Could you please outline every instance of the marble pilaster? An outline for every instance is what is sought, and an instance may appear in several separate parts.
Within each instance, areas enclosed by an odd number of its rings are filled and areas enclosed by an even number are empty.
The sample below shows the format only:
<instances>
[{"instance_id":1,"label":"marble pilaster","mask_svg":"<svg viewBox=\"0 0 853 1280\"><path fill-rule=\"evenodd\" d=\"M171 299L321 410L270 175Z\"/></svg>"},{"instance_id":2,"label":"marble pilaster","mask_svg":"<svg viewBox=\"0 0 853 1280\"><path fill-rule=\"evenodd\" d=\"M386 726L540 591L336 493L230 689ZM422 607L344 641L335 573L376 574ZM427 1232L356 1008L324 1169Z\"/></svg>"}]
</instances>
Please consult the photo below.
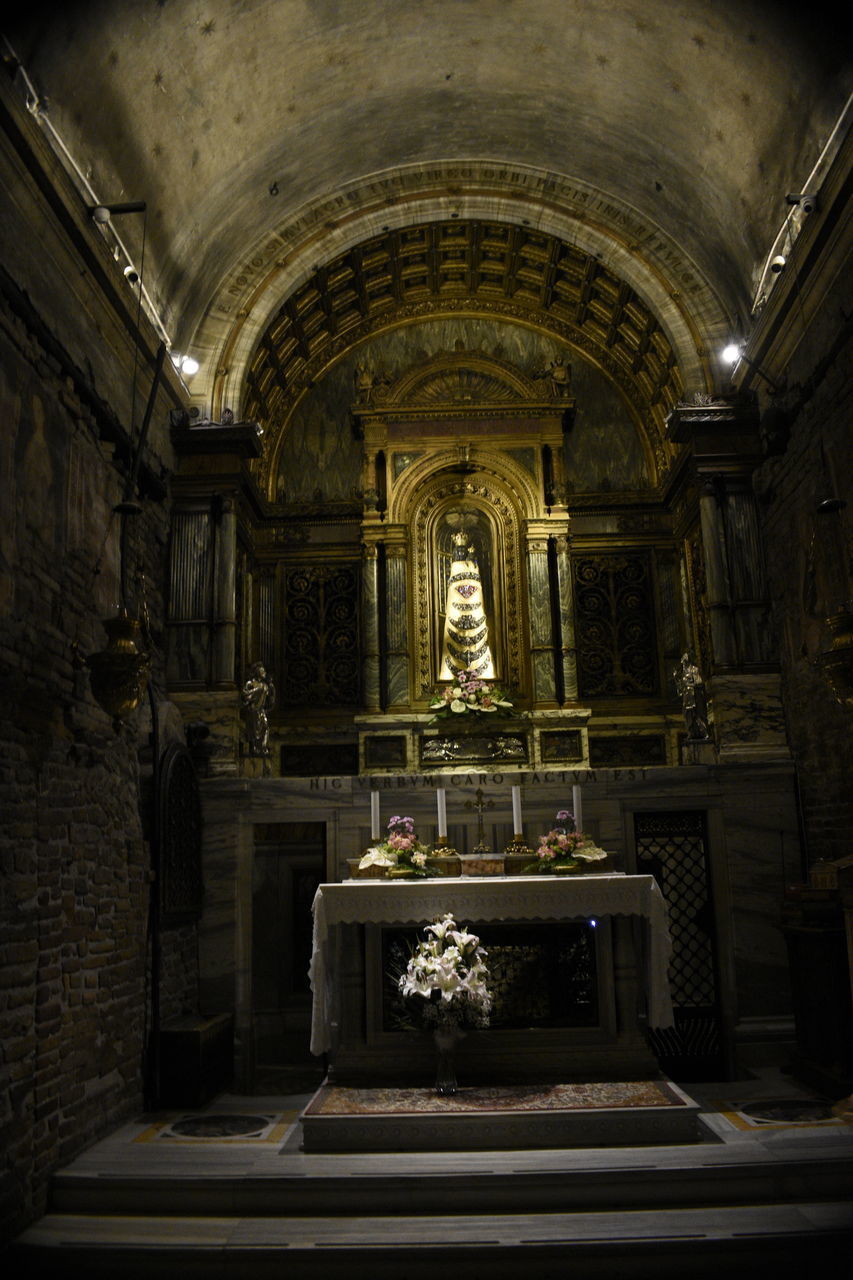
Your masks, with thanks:
<instances>
[{"instance_id":1,"label":"marble pilaster","mask_svg":"<svg viewBox=\"0 0 853 1280\"><path fill-rule=\"evenodd\" d=\"M528 607L530 640L529 647L532 675L534 705L554 705L556 701L552 626L551 595L547 536L529 530L527 544Z\"/></svg>"},{"instance_id":2,"label":"marble pilaster","mask_svg":"<svg viewBox=\"0 0 853 1280\"><path fill-rule=\"evenodd\" d=\"M386 539L386 589L387 681L386 700L389 707L408 705L410 701L407 582L407 551L405 530L389 529Z\"/></svg>"},{"instance_id":3,"label":"marble pilaster","mask_svg":"<svg viewBox=\"0 0 853 1280\"><path fill-rule=\"evenodd\" d=\"M374 540L363 542L361 612L362 671L362 698L365 709L371 711L379 711L381 706L380 671L378 547Z\"/></svg>"},{"instance_id":4,"label":"marble pilaster","mask_svg":"<svg viewBox=\"0 0 853 1280\"><path fill-rule=\"evenodd\" d=\"M218 521L214 523L214 619L212 683L218 685L235 683L236 623L236 541L237 519L234 503L231 499L223 499Z\"/></svg>"},{"instance_id":5,"label":"marble pilaster","mask_svg":"<svg viewBox=\"0 0 853 1280\"><path fill-rule=\"evenodd\" d=\"M575 642L573 588L570 551L571 547L569 534L562 534L555 537L556 562L558 601L558 611L560 630L560 649L559 660L561 664L564 696L565 700L571 702L578 698L577 666Z\"/></svg>"}]
</instances>

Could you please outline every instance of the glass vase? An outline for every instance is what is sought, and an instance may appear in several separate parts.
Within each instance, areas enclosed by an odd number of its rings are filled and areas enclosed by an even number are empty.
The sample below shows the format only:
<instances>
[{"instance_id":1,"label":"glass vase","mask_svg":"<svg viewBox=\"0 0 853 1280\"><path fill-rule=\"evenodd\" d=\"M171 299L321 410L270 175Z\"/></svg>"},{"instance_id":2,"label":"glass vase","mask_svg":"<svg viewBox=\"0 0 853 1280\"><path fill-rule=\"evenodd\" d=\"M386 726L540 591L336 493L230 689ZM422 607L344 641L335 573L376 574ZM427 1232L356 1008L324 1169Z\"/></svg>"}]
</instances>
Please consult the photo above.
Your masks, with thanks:
<instances>
[{"instance_id":1,"label":"glass vase","mask_svg":"<svg viewBox=\"0 0 853 1280\"><path fill-rule=\"evenodd\" d=\"M440 1096L444 1097L456 1095L458 1089L455 1058L457 1044L464 1034L458 1025L448 1023L435 1028L433 1035L437 1056L435 1092Z\"/></svg>"}]
</instances>

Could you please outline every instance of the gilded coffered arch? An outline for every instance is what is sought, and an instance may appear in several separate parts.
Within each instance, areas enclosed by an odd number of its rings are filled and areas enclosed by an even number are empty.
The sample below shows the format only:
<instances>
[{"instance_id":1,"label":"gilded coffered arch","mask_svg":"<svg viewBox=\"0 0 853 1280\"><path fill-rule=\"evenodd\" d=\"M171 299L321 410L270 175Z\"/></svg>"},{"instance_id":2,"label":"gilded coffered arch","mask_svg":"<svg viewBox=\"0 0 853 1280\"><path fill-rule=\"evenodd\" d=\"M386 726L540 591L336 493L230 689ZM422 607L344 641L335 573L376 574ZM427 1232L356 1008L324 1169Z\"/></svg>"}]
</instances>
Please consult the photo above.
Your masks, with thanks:
<instances>
[{"instance_id":1,"label":"gilded coffered arch","mask_svg":"<svg viewBox=\"0 0 853 1280\"><path fill-rule=\"evenodd\" d=\"M531 228L498 223L449 221L391 230L351 249L321 268L282 303L258 341L246 377L243 416L263 423L269 444L259 470L262 485L271 493L280 436L304 395L333 365L371 337L405 324L443 316L483 316L529 326L558 339L600 369L621 393L645 439L658 478L665 472L674 454L664 430L667 414L684 394L684 378L674 346L660 321L633 288L594 254Z\"/></svg>"}]
</instances>

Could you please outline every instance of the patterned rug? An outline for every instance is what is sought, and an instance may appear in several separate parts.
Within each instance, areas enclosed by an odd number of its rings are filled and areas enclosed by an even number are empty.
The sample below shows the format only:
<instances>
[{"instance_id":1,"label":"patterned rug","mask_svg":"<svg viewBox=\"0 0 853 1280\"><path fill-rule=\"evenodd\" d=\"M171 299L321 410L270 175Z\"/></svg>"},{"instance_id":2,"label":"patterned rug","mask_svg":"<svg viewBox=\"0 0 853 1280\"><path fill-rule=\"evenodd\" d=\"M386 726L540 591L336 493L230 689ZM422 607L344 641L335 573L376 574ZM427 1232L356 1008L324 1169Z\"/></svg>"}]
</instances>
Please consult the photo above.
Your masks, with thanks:
<instances>
[{"instance_id":1,"label":"patterned rug","mask_svg":"<svg viewBox=\"0 0 853 1280\"><path fill-rule=\"evenodd\" d=\"M666 1081L639 1081L520 1086L504 1086L460 1088L456 1095L442 1098L429 1088L352 1088L326 1085L312 1100L304 1113L309 1116L356 1115L451 1114L481 1112L567 1111L651 1107L683 1107L689 1101Z\"/></svg>"}]
</instances>

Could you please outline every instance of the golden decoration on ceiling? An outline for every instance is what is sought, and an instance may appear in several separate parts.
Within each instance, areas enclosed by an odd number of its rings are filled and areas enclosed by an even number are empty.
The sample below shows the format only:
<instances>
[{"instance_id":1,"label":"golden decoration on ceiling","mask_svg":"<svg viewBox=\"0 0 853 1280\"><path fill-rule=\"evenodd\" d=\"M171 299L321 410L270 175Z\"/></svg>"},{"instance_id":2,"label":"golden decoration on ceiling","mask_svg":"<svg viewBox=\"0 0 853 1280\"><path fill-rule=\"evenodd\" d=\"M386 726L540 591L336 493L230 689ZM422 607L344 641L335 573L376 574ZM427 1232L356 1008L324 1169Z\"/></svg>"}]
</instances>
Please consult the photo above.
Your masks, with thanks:
<instances>
[{"instance_id":1,"label":"golden decoration on ceiling","mask_svg":"<svg viewBox=\"0 0 853 1280\"><path fill-rule=\"evenodd\" d=\"M247 374L244 417L261 421L269 432L281 430L302 394L331 364L374 333L404 323L444 315L488 315L529 325L559 338L601 368L620 389L648 434L660 471L665 469L673 454L664 430L667 415L684 391L672 344L655 316L632 288L596 257L557 238L528 227L471 220L424 224L388 231L353 248L321 267L283 303L258 342Z\"/></svg>"}]
</instances>

